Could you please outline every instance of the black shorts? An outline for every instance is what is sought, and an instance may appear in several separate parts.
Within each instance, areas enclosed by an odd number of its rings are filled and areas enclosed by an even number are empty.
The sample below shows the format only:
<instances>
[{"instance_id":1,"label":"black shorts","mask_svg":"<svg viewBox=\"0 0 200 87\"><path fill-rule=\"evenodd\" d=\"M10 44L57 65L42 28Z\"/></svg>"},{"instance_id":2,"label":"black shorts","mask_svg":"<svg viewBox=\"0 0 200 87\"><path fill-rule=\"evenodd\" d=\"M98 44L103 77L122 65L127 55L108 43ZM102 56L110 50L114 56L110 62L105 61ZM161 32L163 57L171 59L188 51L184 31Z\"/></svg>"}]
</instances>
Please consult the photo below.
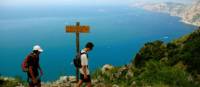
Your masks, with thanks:
<instances>
[{"instance_id":1,"label":"black shorts","mask_svg":"<svg viewBox=\"0 0 200 87\"><path fill-rule=\"evenodd\" d=\"M80 80L82 80L84 82L91 82L91 78L90 75L87 75L88 78L86 79L84 79L84 75L82 74L80 74Z\"/></svg>"}]
</instances>

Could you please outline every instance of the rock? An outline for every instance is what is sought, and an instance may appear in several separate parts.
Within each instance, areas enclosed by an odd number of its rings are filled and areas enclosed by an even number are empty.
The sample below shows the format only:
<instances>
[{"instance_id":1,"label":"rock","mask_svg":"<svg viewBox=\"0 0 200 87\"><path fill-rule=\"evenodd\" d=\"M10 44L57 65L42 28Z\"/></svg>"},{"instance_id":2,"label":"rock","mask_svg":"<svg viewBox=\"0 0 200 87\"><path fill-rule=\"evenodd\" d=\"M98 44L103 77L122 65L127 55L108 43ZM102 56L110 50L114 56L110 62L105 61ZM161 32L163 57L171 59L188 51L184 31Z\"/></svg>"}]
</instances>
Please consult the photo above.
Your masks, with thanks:
<instances>
[{"instance_id":1,"label":"rock","mask_svg":"<svg viewBox=\"0 0 200 87\"><path fill-rule=\"evenodd\" d=\"M69 76L68 78L70 82L75 82L76 80L76 76Z\"/></svg>"},{"instance_id":2,"label":"rock","mask_svg":"<svg viewBox=\"0 0 200 87\"><path fill-rule=\"evenodd\" d=\"M15 86L18 87L26 87L22 85L18 85L20 86Z\"/></svg>"},{"instance_id":3,"label":"rock","mask_svg":"<svg viewBox=\"0 0 200 87\"><path fill-rule=\"evenodd\" d=\"M22 83L18 83L18 86L15 87L26 87L24 86L23 85Z\"/></svg>"},{"instance_id":4,"label":"rock","mask_svg":"<svg viewBox=\"0 0 200 87\"><path fill-rule=\"evenodd\" d=\"M9 79L6 77L4 78L2 79L6 81Z\"/></svg>"},{"instance_id":5,"label":"rock","mask_svg":"<svg viewBox=\"0 0 200 87\"><path fill-rule=\"evenodd\" d=\"M59 80L63 81L67 81L67 76L61 76Z\"/></svg>"},{"instance_id":6,"label":"rock","mask_svg":"<svg viewBox=\"0 0 200 87\"><path fill-rule=\"evenodd\" d=\"M97 79L95 79L91 81L93 82L91 83L95 84L99 82Z\"/></svg>"},{"instance_id":7,"label":"rock","mask_svg":"<svg viewBox=\"0 0 200 87\"><path fill-rule=\"evenodd\" d=\"M107 86L103 83L97 83L99 84L95 84L94 87L109 87L111 86Z\"/></svg>"},{"instance_id":8,"label":"rock","mask_svg":"<svg viewBox=\"0 0 200 87\"><path fill-rule=\"evenodd\" d=\"M98 75L97 80L100 82L104 81L104 78L100 76L99 77Z\"/></svg>"},{"instance_id":9,"label":"rock","mask_svg":"<svg viewBox=\"0 0 200 87\"><path fill-rule=\"evenodd\" d=\"M136 82L134 80L131 84L131 87L136 87Z\"/></svg>"},{"instance_id":10,"label":"rock","mask_svg":"<svg viewBox=\"0 0 200 87\"><path fill-rule=\"evenodd\" d=\"M126 75L126 79L128 79L132 77L133 77L133 72L130 70L129 69Z\"/></svg>"},{"instance_id":11,"label":"rock","mask_svg":"<svg viewBox=\"0 0 200 87\"><path fill-rule=\"evenodd\" d=\"M54 84L59 84L68 82L67 81L67 76L62 76L58 79L60 80L55 81Z\"/></svg>"},{"instance_id":12,"label":"rock","mask_svg":"<svg viewBox=\"0 0 200 87\"><path fill-rule=\"evenodd\" d=\"M193 81L193 78L190 74L187 79L189 80L187 81Z\"/></svg>"},{"instance_id":13,"label":"rock","mask_svg":"<svg viewBox=\"0 0 200 87\"><path fill-rule=\"evenodd\" d=\"M116 73L113 74L114 78L120 78L120 77L122 73L120 72Z\"/></svg>"},{"instance_id":14,"label":"rock","mask_svg":"<svg viewBox=\"0 0 200 87\"><path fill-rule=\"evenodd\" d=\"M113 85L111 86L113 87L119 87L119 86L115 84Z\"/></svg>"},{"instance_id":15,"label":"rock","mask_svg":"<svg viewBox=\"0 0 200 87\"><path fill-rule=\"evenodd\" d=\"M102 67L101 71L102 69L102 73L104 73L114 68L113 66L109 64L106 64Z\"/></svg>"},{"instance_id":16,"label":"rock","mask_svg":"<svg viewBox=\"0 0 200 87\"><path fill-rule=\"evenodd\" d=\"M74 76L61 76L59 79L53 82L45 82L47 83L42 82L42 87L76 87L76 83L73 82L76 81L76 77Z\"/></svg>"}]
</instances>

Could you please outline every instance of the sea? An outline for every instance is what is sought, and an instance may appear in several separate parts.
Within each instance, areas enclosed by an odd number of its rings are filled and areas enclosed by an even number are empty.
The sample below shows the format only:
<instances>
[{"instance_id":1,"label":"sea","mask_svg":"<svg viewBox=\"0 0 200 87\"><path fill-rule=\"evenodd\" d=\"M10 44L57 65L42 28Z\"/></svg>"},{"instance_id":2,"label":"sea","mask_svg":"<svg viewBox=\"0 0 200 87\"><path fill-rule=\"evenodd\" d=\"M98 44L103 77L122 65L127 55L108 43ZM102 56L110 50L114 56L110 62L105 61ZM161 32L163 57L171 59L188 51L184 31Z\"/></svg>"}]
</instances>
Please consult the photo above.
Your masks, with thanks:
<instances>
[{"instance_id":1,"label":"sea","mask_svg":"<svg viewBox=\"0 0 200 87\"><path fill-rule=\"evenodd\" d=\"M44 75L42 77L42 81L53 81L64 75L75 75L75 68L72 62L76 54L76 33L70 33L65 31L65 27L69 25L74 25L78 22L80 22L80 25L86 25L90 26L90 31L87 33L80 33L80 49L84 48L85 44L88 42L93 42L95 46L93 50L89 54L89 68L91 73L100 68L105 64L110 64L114 66L121 66L129 63L133 60L135 55L145 43L157 40L161 40L166 43L178 38L182 36L190 33L195 30L195 26L190 25L180 22L181 19L177 17L171 16L168 14L152 12L137 8L125 6L86 6L82 7L70 6L58 6L54 7L1 7L0 10L0 75L4 76L8 76L21 77L22 79L26 79L26 73L22 72L21 66L22 62L26 57L32 50L34 45L39 45L43 48L44 52L40 54L40 66L42 67Z\"/></svg>"}]
</instances>

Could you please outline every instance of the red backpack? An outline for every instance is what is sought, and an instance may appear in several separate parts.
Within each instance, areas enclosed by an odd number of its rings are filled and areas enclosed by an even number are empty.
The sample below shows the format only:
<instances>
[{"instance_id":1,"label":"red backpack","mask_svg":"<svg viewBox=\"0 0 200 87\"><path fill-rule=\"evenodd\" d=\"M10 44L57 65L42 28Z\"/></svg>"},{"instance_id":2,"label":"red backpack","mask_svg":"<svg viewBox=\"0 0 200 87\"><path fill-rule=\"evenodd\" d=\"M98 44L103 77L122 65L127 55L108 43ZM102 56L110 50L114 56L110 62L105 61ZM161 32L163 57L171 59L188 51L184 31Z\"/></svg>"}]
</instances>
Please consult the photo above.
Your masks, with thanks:
<instances>
[{"instance_id":1,"label":"red backpack","mask_svg":"<svg viewBox=\"0 0 200 87\"><path fill-rule=\"evenodd\" d=\"M28 72L29 71L28 66L28 61L30 60L30 56L31 54L27 56L22 63L21 68L22 66L22 71L24 72Z\"/></svg>"}]
</instances>

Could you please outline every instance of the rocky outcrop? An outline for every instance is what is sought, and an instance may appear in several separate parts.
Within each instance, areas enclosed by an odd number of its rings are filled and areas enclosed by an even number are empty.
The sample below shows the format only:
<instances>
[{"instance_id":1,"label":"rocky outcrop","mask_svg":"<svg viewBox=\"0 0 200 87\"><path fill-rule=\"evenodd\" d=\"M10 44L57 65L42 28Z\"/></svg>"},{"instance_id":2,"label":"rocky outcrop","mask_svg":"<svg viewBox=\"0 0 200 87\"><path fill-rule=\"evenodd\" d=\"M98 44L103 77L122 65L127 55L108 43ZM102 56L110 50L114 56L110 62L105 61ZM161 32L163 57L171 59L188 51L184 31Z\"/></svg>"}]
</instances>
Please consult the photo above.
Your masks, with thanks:
<instances>
[{"instance_id":1,"label":"rocky outcrop","mask_svg":"<svg viewBox=\"0 0 200 87\"><path fill-rule=\"evenodd\" d=\"M126 75L125 79L126 77L127 79L133 76L133 72L132 74L131 70L129 70L129 66L126 65L122 67L115 69L117 68L109 64L104 64L106 65L103 65L101 69L100 70L100 71L97 76L99 77L95 78L92 78L92 83L93 87L120 87L119 85L115 84L108 84L104 82L106 81L104 77L101 76L106 76L110 79L108 80L113 80L117 78L118 80L123 74L127 74ZM44 83L43 81L42 86L43 87L76 87L76 77L74 76L59 76L61 77L57 80L52 82L46 82ZM135 85L135 82L134 82L130 85ZM113 73L112 71L117 71Z\"/></svg>"},{"instance_id":2,"label":"rocky outcrop","mask_svg":"<svg viewBox=\"0 0 200 87\"><path fill-rule=\"evenodd\" d=\"M20 79L11 77L0 76L0 87L25 87L22 83L22 81Z\"/></svg>"},{"instance_id":3,"label":"rocky outcrop","mask_svg":"<svg viewBox=\"0 0 200 87\"><path fill-rule=\"evenodd\" d=\"M43 87L76 87L76 77L74 76L60 76L60 78L58 80L50 82L42 82L41 85ZM28 85L26 81L25 82L16 78L12 77L8 77L2 76L0 78L0 87L27 87L27 85Z\"/></svg>"},{"instance_id":4,"label":"rocky outcrop","mask_svg":"<svg viewBox=\"0 0 200 87\"><path fill-rule=\"evenodd\" d=\"M43 81L42 86L43 87L76 87L76 77L74 76L59 76L61 77L57 80L52 82L46 82L44 83Z\"/></svg>"},{"instance_id":5,"label":"rocky outcrop","mask_svg":"<svg viewBox=\"0 0 200 87\"><path fill-rule=\"evenodd\" d=\"M184 22L190 23L191 24L200 26L200 0L196 0L193 4L185 9L185 11L182 16Z\"/></svg>"},{"instance_id":6,"label":"rocky outcrop","mask_svg":"<svg viewBox=\"0 0 200 87\"><path fill-rule=\"evenodd\" d=\"M101 68L102 73L107 73L105 72L109 71L114 68L113 66L109 64L105 64L102 68L102 70Z\"/></svg>"}]
</instances>

